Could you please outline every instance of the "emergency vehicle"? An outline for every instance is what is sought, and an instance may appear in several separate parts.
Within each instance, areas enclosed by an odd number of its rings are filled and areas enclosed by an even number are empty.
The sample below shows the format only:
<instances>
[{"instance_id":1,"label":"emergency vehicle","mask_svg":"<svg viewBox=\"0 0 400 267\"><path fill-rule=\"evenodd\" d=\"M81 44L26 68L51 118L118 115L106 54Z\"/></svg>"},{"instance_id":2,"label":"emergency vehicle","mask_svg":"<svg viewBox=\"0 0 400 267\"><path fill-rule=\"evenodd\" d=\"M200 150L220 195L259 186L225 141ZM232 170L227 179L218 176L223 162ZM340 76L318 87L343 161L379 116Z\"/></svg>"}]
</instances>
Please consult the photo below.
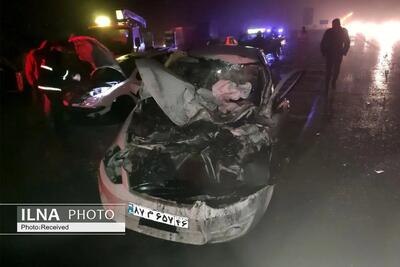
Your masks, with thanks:
<instances>
[{"instance_id":1,"label":"emergency vehicle","mask_svg":"<svg viewBox=\"0 0 400 267\"><path fill-rule=\"evenodd\" d=\"M147 26L145 19L132 11L124 9L125 10L116 10L115 14L115 18L112 19L107 16L97 16L95 20L95 25L90 26L88 29L88 35L94 37L102 43L113 52L115 56L119 56L133 52L144 52L146 45L151 46L152 40L144 40L153 38L146 38L142 32Z\"/></svg>"}]
</instances>

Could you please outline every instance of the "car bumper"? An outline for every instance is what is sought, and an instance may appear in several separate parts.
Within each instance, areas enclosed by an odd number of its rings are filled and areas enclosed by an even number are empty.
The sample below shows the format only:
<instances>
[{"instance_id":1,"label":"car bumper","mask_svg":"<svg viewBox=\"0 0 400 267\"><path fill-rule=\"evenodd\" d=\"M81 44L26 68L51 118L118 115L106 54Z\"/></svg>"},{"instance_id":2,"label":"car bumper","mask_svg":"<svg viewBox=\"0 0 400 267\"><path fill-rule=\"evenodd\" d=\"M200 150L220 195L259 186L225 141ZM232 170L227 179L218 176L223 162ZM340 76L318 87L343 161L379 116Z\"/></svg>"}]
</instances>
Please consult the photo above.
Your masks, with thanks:
<instances>
[{"instance_id":1,"label":"car bumper","mask_svg":"<svg viewBox=\"0 0 400 267\"><path fill-rule=\"evenodd\" d=\"M161 212L189 218L188 228L182 228L176 227L174 231L163 230L148 226L140 223L140 217L128 215L120 211L114 210L118 216L125 216L126 228L148 235L159 238L172 241L199 245L210 243L226 242L244 235L259 221L265 212L272 197L274 186L269 185L235 203L222 208L212 208L202 201L198 201L192 205L184 205L138 193L131 193L123 184L113 184L107 176L103 161L101 161L99 175L99 188L101 200L105 206L108 203L122 203L126 204L131 203Z\"/></svg>"}]
</instances>

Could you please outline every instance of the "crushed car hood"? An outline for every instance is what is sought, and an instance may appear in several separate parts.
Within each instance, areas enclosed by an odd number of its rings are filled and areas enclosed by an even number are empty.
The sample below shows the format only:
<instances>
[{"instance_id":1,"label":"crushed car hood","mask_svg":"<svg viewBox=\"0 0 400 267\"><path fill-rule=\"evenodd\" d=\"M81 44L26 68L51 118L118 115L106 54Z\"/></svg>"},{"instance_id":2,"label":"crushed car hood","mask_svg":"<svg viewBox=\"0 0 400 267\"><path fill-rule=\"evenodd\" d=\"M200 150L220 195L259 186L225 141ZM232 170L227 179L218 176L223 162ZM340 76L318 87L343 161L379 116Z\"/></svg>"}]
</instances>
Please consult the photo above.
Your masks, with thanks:
<instances>
[{"instance_id":1,"label":"crushed car hood","mask_svg":"<svg viewBox=\"0 0 400 267\"><path fill-rule=\"evenodd\" d=\"M234 202L255 192L268 185L269 177L269 162L271 154L270 146L271 142L269 128L262 125L254 124L249 121L239 125L220 125L207 121L197 121L182 127L175 124L166 116L153 99L141 100L133 116L127 132L127 146L115 153L105 160L106 170L111 180L120 175L121 166L128 173L129 187L131 191L148 194L152 196L170 200L180 203L193 203L198 200L205 201L208 205L217 206Z\"/></svg>"},{"instance_id":2,"label":"crushed car hood","mask_svg":"<svg viewBox=\"0 0 400 267\"><path fill-rule=\"evenodd\" d=\"M136 61L138 69L143 81L144 86L141 93L141 99L152 97L172 122L179 126L183 126L199 120L206 120L218 124L230 123L236 121L253 113L256 109L254 105L250 104L244 104L237 111L227 114L222 114L217 111L217 104L210 90L203 88L196 89L192 84L184 81L168 70L161 64L151 59L140 59Z\"/></svg>"},{"instance_id":3,"label":"crushed car hood","mask_svg":"<svg viewBox=\"0 0 400 267\"><path fill-rule=\"evenodd\" d=\"M130 122L126 136L126 146L110 154L105 161L106 172L111 179L117 181L122 168L127 172L129 189L133 192L147 194L154 197L170 200L180 203L193 203L197 201L204 201L209 205L219 206L234 202L255 192L269 185L274 125L270 119L274 98L280 96L280 89L273 90L271 81L267 81L261 95L260 105L250 104L240 105L240 109L225 115L218 110L214 95L210 89L198 88L183 80L166 67L151 59L139 59L136 63L144 85L140 92L141 99L129 118Z\"/></svg>"}]
</instances>

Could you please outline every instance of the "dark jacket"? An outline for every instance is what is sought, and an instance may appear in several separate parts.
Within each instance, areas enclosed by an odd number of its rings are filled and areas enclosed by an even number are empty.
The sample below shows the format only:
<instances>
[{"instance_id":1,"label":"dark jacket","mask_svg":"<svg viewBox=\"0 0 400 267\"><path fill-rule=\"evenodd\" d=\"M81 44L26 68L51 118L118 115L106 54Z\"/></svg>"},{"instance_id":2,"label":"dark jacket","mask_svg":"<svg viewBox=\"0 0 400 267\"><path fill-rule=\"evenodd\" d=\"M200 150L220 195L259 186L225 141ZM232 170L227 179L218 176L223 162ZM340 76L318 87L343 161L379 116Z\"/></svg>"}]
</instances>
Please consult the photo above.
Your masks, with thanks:
<instances>
[{"instance_id":1,"label":"dark jacket","mask_svg":"<svg viewBox=\"0 0 400 267\"><path fill-rule=\"evenodd\" d=\"M348 33L348 32L345 28L341 28L337 30L332 28L330 29L329 29L325 32L320 45L321 52L323 56L335 56L346 55L350 47L350 39Z\"/></svg>"}]
</instances>

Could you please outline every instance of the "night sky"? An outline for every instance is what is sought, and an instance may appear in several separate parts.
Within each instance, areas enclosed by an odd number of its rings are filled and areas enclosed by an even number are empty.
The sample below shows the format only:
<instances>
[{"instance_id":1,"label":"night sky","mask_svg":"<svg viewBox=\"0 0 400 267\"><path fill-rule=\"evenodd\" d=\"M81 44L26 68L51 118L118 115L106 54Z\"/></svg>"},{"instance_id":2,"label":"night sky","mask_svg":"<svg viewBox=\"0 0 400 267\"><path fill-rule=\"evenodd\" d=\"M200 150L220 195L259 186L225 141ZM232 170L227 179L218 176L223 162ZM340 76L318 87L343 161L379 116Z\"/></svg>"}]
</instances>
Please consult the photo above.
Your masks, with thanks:
<instances>
[{"instance_id":1,"label":"night sky","mask_svg":"<svg viewBox=\"0 0 400 267\"><path fill-rule=\"evenodd\" d=\"M104 14L115 15L113 10L127 8L141 15L148 21L149 30L160 36L163 31L174 26L188 25L213 20L224 25L228 29L244 25L256 25L262 23L274 23L296 28L301 26L298 18L302 16L304 7L314 7L316 15L315 19L324 18L330 19L354 11L361 17L378 20L392 18L400 16L400 0L369 0L367 6L364 0L282 0L278 1L266 0L226 0L222 1L212 0L191 1L186 0L76 0L56 1L52 0L22 1L13 1L1 0L1 54L16 54L38 44L44 38L62 38L73 32L78 33L83 31L93 20L96 14Z\"/></svg>"}]
</instances>

